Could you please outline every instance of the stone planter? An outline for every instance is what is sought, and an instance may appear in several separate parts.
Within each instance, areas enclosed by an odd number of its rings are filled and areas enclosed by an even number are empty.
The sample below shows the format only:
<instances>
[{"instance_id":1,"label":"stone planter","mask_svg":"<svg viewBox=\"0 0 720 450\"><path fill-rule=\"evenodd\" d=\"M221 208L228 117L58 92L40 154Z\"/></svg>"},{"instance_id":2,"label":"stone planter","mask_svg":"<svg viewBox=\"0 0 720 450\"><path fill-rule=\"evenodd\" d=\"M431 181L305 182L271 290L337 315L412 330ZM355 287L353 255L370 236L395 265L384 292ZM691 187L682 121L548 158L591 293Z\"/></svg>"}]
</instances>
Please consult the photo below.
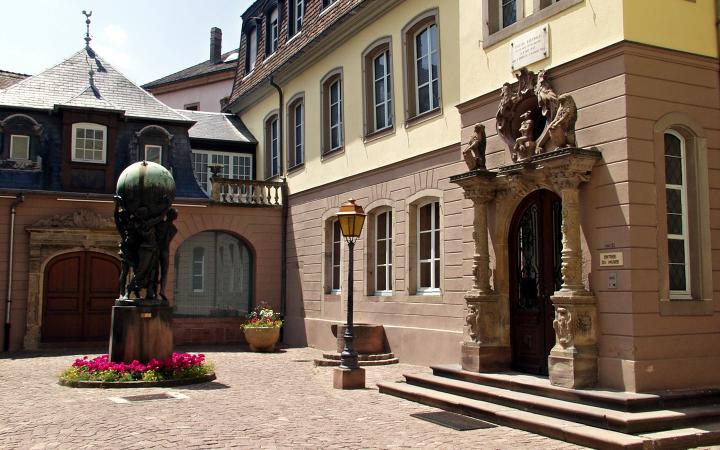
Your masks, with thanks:
<instances>
[{"instance_id":1,"label":"stone planter","mask_svg":"<svg viewBox=\"0 0 720 450\"><path fill-rule=\"evenodd\" d=\"M245 338L250 347L250 350L254 352L272 352L275 350L275 346L280 336L280 327L274 327L270 328L244 328L243 330Z\"/></svg>"},{"instance_id":2,"label":"stone planter","mask_svg":"<svg viewBox=\"0 0 720 450\"><path fill-rule=\"evenodd\" d=\"M355 351L360 354L378 354L385 353L385 342L384 329L382 325L368 324L361 324L355 323L353 328ZM337 339L337 349L338 353L342 353L344 346L344 341L343 336L345 332L345 324L332 324L332 331Z\"/></svg>"}]
</instances>

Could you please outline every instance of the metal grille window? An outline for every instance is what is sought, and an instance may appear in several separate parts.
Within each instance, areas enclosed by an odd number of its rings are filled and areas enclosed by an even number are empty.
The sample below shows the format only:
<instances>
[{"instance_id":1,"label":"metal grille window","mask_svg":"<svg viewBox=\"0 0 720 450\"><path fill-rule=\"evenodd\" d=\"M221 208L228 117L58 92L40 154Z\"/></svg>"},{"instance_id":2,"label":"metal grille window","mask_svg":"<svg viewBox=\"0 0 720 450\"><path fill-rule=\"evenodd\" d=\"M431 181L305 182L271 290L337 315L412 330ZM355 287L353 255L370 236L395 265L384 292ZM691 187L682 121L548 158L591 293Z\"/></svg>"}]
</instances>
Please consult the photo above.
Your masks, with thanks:
<instances>
[{"instance_id":1,"label":"metal grille window","mask_svg":"<svg viewBox=\"0 0 720 450\"><path fill-rule=\"evenodd\" d=\"M336 220L332 222L332 248L331 261L332 265L331 270L331 292L337 293L340 292L341 286L341 264L342 246L341 248L342 237L339 222Z\"/></svg>"},{"instance_id":2,"label":"metal grille window","mask_svg":"<svg viewBox=\"0 0 720 450\"><path fill-rule=\"evenodd\" d=\"M438 43L437 25L433 23L420 31L415 36L415 68L416 108L417 114L421 114L425 112L431 111L439 107L439 66Z\"/></svg>"},{"instance_id":3,"label":"metal grille window","mask_svg":"<svg viewBox=\"0 0 720 450\"><path fill-rule=\"evenodd\" d=\"M341 81L339 78L331 83L329 89L329 116L330 144L330 150L334 150L338 149L343 145L342 138L343 131L342 128L343 124L342 111L342 100Z\"/></svg>"},{"instance_id":4,"label":"metal grille window","mask_svg":"<svg viewBox=\"0 0 720 450\"><path fill-rule=\"evenodd\" d=\"M392 260L392 211L387 211L376 215L376 234L375 253L376 265L375 269L376 277L376 293L380 295L387 295L391 294L393 289Z\"/></svg>"},{"instance_id":5,"label":"metal grille window","mask_svg":"<svg viewBox=\"0 0 720 450\"><path fill-rule=\"evenodd\" d=\"M687 197L687 179L685 142L681 135L673 131L666 131L664 135L665 159L666 207L668 236L668 268L670 295L674 298L690 299L690 270Z\"/></svg>"},{"instance_id":6,"label":"metal grille window","mask_svg":"<svg viewBox=\"0 0 720 450\"><path fill-rule=\"evenodd\" d=\"M77 123L72 125L72 133L73 137L72 144L72 161L77 162L102 163L106 163L106 139L107 127L102 125L87 123Z\"/></svg>"},{"instance_id":7,"label":"metal grille window","mask_svg":"<svg viewBox=\"0 0 720 450\"><path fill-rule=\"evenodd\" d=\"M249 180L253 178L252 172L253 158L252 154L241 154L221 152L216 152L200 150L192 150L192 159L193 171L200 187L208 194L211 192L212 188L210 179L211 175L208 166L210 164L220 164L223 166L219 173L220 176L232 179L240 179Z\"/></svg>"},{"instance_id":8,"label":"metal grille window","mask_svg":"<svg viewBox=\"0 0 720 450\"><path fill-rule=\"evenodd\" d=\"M419 207L417 216L418 224L418 234L417 239L418 253L418 293L436 293L440 291L440 207L439 202L432 202Z\"/></svg>"},{"instance_id":9,"label":"metal grille window","mask_svg":"<svg viewBox=\"0 0 720 450\"><path fill-rule=\"evenodd\" d=\"M9 152L10 159L19 160L28 160L29 158L30 137L26 135L11 135L10 140L10 154Z\"/></svg>"},{"instance_id":10,"label":"metal grille window","mask_svg":"<svg viewBox=\"0 0 720 450\"><path fill-rule=\"evenodd\" d=\"M516 22L517 20L517 0L496 0L499 2L500 10L500 18L501 28L504 28Z\"/></svg>"},{"instance_id":11,"label":"metal grille window","mask_svg":"<svg viewBox=\"0 0 720 450\"><path fill-rule=\"evenodd\" d=\"M381 130L392 126L392 100L389 57L389 51L386 50L373 59L373 83L374 115L375 131Z\"/></svg>"}]
</instances>

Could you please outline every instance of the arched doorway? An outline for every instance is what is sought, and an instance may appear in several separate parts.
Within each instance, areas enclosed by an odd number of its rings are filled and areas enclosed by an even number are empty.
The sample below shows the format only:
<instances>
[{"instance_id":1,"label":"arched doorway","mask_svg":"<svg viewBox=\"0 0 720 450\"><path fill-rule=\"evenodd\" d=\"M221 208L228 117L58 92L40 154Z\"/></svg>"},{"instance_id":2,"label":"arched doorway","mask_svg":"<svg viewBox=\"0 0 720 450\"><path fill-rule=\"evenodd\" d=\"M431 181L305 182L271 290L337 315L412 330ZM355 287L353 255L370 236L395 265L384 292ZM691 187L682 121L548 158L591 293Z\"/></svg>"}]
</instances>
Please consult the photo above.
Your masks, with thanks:
<instances>
[{"instance_id":1,"label":"arched doorway","mask_svg":"<svg viewBox=\"0 0 720 450\"><path fill-rule=\"evenodd\" d=\"M511 323L512 366L514 370L537 374L548 375L548 355L555 342L555 335L552 324L554 313L551 297L562 285L561 262L562 239L561 228L561 199L550 190L538 190L527 196L517 208L512 221L509 236L509 260L510 282L509 294Z\"/></svg>"},{"instance_id":2,"label":"arched doorway","mask_svg":"<svg viewBox=\"0 0 720 450\"><path fill-rule=\"evenodd\" d=\"M175 255L175 275L174 298L175 315L182 317L238 317L246 315L250 309L252 300L252 280L253 256L248 246L239 238L229 233L218 231L205 231L192 236L180 245Z\"/></svg>"},{"instance_id":3,"label":"arched doorway","mask_svg":"<svg viewBox=\"0 0 720 450\"><path fill-rule=\"evenodd\" d=\"M109 338L112 307L118 296L120 267L119 260L111 256L95 252L83 251L64 254L54 258L48 263L44 272L44 288L43 317L41 335L42 342L68 342L105 340Z\"/></svg>"}]
</instances>

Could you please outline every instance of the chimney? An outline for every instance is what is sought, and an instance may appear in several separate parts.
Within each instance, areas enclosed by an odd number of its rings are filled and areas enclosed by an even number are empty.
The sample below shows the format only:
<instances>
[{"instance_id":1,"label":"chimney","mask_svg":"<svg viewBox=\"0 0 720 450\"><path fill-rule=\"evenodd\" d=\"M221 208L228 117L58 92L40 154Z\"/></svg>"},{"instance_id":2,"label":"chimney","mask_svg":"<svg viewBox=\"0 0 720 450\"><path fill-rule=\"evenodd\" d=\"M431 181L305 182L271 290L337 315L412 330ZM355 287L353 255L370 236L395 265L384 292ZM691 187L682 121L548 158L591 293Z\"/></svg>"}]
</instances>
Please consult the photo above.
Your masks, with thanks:
<instances>
[{"instance_id":1,"label":"chimney","mask_svg":"<svg viewBox=\"0 0 720 450\"><path fill-rule=\"evenodd\" d=\"M220 28L214 27L210 29L210 59L211 63L216 64L221 62L222 36L222 32Z\"/></svg>"}]
</instances>

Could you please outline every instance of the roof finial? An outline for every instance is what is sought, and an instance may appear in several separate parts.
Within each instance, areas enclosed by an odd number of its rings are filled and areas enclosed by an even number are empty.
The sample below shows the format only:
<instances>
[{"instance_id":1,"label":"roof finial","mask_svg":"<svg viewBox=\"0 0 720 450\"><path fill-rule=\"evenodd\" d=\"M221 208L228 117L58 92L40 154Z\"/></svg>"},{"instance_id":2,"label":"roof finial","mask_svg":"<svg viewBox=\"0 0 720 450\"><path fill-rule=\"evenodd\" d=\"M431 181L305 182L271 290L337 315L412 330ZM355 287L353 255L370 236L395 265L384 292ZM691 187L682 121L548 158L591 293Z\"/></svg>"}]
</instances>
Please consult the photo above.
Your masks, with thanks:
<instances>
[{"instance_id":1,"label":"roof finial","mask_svg":"<svg viewBox=\"0 0 720 450\"><path fill-rule=\"evenodd\" d=\"M82 12L86 17L86 22L85 20L86 26L86 36L84 39L86 42L86 47L90 47L89 46L91 39L89 31L90 24L91 22L90 18L92 15L92 11L89 12L89 13L84 10Z\"/></svg>"}]
</instances>

